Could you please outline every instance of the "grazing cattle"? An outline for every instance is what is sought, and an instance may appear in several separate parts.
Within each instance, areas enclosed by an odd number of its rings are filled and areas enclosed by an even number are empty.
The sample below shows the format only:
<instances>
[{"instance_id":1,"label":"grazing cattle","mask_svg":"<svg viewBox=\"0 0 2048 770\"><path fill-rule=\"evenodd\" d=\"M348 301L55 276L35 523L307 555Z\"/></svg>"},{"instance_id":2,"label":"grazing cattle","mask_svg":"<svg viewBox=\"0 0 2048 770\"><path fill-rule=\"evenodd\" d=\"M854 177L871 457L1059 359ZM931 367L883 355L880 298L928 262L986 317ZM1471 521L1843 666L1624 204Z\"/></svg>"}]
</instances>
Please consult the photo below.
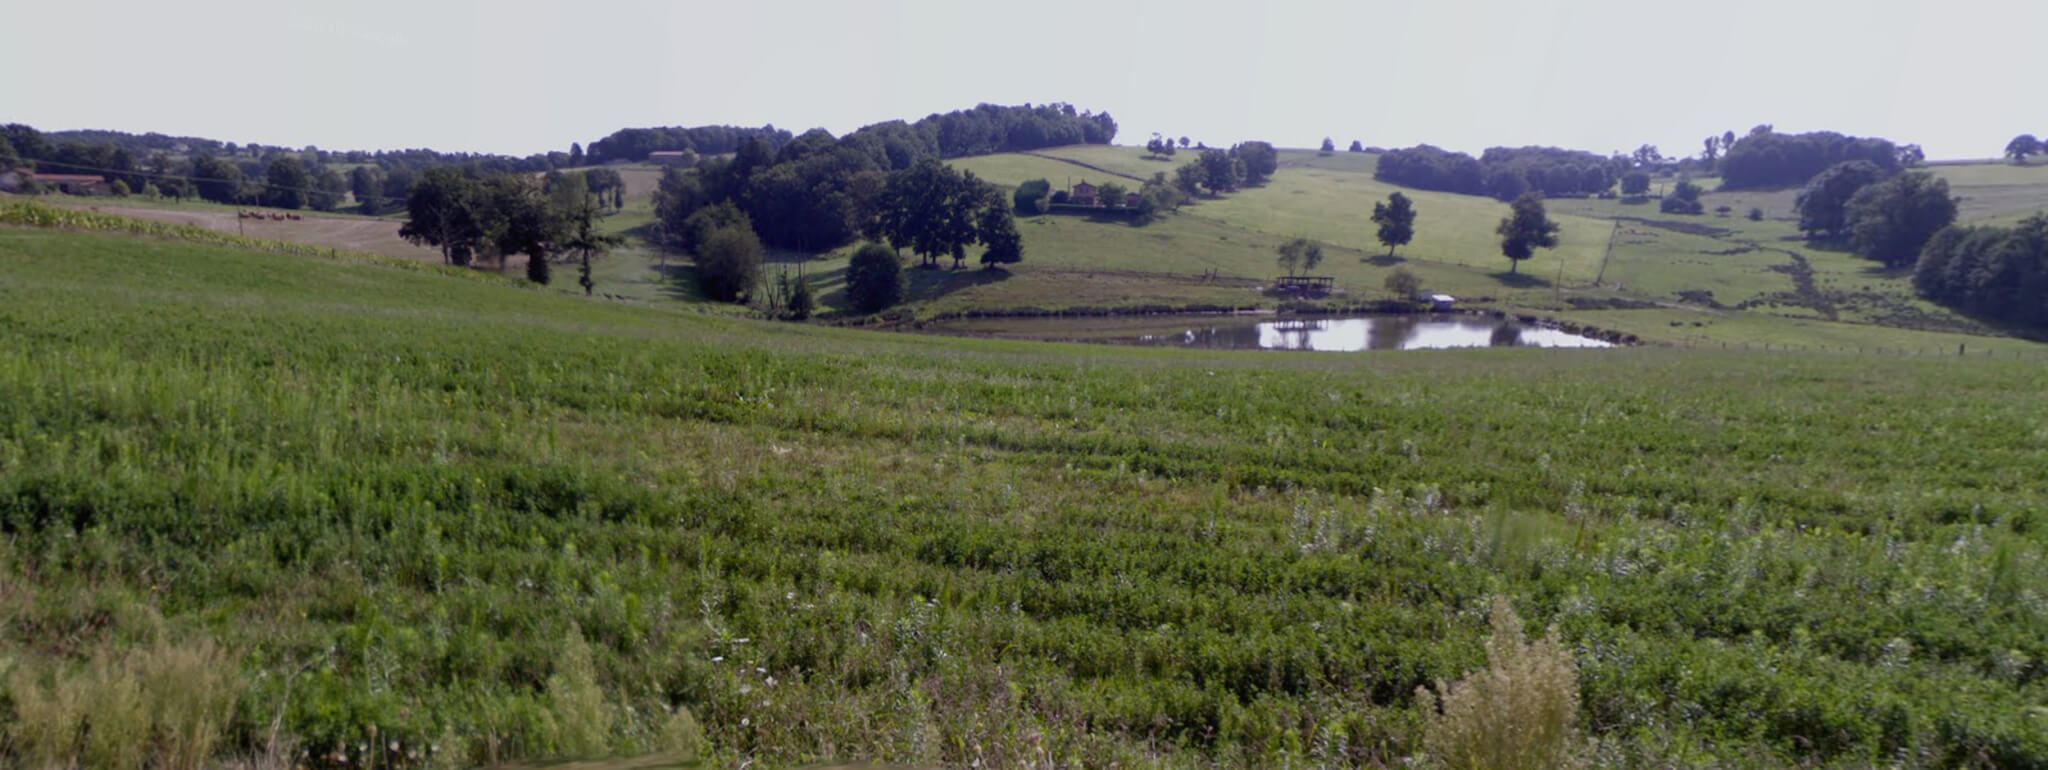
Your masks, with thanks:
<instances>
[{"instance_id":1,"label":"grazing cattle","mask_svg":"<svg viewBox=\"0 0 2048 770\"><path fill-rule=\"evenodd\" d=\"M273 212L268 215L270 220L275 221L282 221L285 219L285 215L281 213L277 213Z\"/></svg>"},{"instance_id":2,"label":"grazing cattle","mask_svg":"<svg viewBox=\"0 0 2048 770\"><path fill-rule=\"evenodd\" d=\"M298 221L302 219L301 215L294 213L289 213L286 215L289 220Z\"/></svg>"}]
</instances>

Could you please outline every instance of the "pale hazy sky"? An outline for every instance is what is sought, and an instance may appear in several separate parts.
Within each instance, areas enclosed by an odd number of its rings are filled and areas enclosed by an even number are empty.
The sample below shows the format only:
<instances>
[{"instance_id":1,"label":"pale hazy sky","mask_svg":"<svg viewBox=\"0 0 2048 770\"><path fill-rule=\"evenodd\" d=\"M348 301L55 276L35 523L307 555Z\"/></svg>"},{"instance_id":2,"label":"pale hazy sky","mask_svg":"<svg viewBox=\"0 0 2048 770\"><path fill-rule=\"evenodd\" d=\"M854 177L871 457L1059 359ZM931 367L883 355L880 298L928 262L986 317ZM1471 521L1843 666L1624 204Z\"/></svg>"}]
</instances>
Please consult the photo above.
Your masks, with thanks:
<instances>
[{"instance_id":1,"label":"pale hazy sky","mask_svg":"<svg viewBox=\"0 0 2048 770\"><path fill-rule=\"evenodd\" d=\"M2016 132L2047 134L2048 2L2032 0L1500 0L1183 2L934 0L659 2L652 0L336 0L0 0L0 120L51 129L102 128L338 149L427 148L526 154L586 143L621 127L718 123L846 132L868 123L992 103L1059 102L1110 113L1121 123L1120 143L1141 143L1153 130L1219 145L1250 138L1308 147L1326 137L1392 147L1425 141L1469 152L1500 144L1551 144L1606 153L1651 141L1670 155L1697 153L1702 136L1769 122L1781 130L1831 129L1923 144L1931 158L1995 156Z\"/></svg>"}]
</instances>

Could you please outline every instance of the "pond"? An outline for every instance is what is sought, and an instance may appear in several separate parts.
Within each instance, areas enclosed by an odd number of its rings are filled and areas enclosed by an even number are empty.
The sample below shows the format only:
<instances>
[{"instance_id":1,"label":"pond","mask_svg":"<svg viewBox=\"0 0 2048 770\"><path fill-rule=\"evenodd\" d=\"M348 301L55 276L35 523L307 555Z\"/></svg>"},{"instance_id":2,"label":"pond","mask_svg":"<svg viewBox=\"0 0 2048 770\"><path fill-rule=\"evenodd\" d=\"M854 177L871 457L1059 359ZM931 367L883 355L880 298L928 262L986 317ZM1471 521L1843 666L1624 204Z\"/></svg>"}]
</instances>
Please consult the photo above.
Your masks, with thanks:
<instances>
[{"instance_id":1,"label":"pond","mask_svg":"<svg viewBox=\"0 0 2048 770\"><path fill-rule=\"evenodd\" d=\"M1386 315L1328 318L1277 318L1259 315L1204 315L1198 316L1097 317L968 319L937 324L927 328L944 333L969 334L1009 338L1147 345L1215 349L1254 349L1341 352L1489 347L1557 347L1590 348L1613 347L1608 341L1546 327L1521 324L1509 319L1464 315Z\"/></svg>"}]
</instances>

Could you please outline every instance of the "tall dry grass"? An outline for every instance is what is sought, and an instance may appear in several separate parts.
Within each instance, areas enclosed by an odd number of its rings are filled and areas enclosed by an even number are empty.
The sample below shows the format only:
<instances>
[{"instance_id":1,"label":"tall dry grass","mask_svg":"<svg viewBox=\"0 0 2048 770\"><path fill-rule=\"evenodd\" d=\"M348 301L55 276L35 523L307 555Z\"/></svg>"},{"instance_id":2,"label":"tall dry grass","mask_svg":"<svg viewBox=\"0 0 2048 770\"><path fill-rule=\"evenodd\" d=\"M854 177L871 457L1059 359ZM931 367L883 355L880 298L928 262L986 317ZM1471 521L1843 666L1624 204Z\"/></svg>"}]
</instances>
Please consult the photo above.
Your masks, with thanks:
<instances>
[{"instance_id":1,"label":"tall dry grass","mask_svg":"<svg viewBox=\"0 0 2048 770\"><path fill-rule=\"evenodd\" d=\"M1425 687L1416 690L1425 721L1424 746L1431 757L1448 768L1483 770L1546 770L1584 766L1584 745L1577 728L1579 700L1575 663L1561 644L1554 626L1541 640L1526 641L1522 622L1504 597L1495 596L1491 609L1492 635L1487 644L1488 665L1449 685L1439 681L1435 693Z\"/></svg>"},{"instance_id":2,"label":"tall dry grass","mask_svg":"<svg viewBox=\"0 0 2048 770\"><path fill-rule=\"evenodd\" d=\"M183 644L159 643L142 649L124 652L105 647L84 663L33 661L19 664L6 681L5 702L12 702L13 714L0 747L0 765L34 768L118 768L153 767L168 770L191 770L211 766L244 684L228 656L209 640Z\"/></svg>"}]
</instances>

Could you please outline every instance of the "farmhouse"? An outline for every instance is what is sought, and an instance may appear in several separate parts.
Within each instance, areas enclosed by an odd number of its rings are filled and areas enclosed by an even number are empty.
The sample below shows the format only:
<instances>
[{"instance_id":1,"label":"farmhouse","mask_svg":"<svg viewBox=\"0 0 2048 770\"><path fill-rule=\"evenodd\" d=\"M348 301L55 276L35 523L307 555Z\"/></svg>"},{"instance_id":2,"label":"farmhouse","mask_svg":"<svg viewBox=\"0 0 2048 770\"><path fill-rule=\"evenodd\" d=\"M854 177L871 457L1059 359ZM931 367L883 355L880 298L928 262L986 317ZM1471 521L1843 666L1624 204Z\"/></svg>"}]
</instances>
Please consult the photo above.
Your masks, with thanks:
<instances>
[{"instance_id":1,"label":"farmhouse","mask_svg":"<svg viewBox=\"0 0 2048 770\"><path fill-rule=\"evenodd\" d=\"M1097 187L1083 181L1073 187L1069 200L1074 205L1092 206L1097 205Z\"/></svg>"}]
</instances>

